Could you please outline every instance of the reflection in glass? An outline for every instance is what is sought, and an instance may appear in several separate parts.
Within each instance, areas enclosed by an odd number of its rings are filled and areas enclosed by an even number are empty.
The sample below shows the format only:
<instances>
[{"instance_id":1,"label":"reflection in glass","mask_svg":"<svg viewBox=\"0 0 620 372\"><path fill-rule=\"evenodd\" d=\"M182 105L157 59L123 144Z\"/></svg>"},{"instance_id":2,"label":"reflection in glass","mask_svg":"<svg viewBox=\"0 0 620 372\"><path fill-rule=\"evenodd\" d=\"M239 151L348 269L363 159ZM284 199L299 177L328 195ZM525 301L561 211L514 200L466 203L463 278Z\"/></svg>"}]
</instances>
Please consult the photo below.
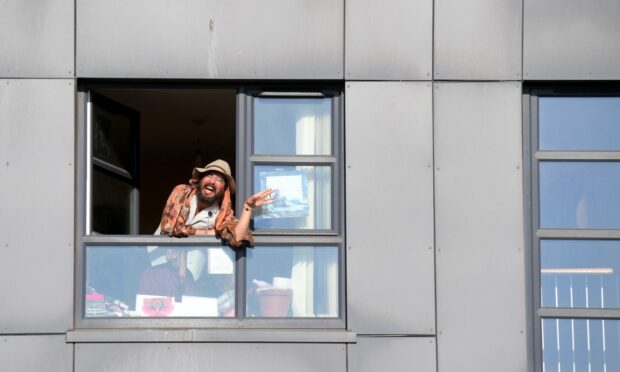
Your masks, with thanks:
<instances>
[{"instance_id":1,"label":"reflection in glass","mask_svg":"<svg viewBox=\"0 0 620 372\"><path fill-rule=\"evenodd\" d=\"M246 312L248 317L338 317L338 247L296 247L257 247L247 251L247 307Z\"/></svg>"},{"instance_id":2,"label":"reflection in glass","mask_svg":"<svg viewBox=\"0 0 620 372\"><path fill-rule=\"evenodd\" d=\"M620 97L540 97L539 102L539 149L544 150L582 150L601 151L620 150Z\"/></svg>"},{"instance_id":3,"label":"reflection in glass","mask_svg":"<svg viewBox=\"0 0 620 372\"><path fill-rule=\"evenodd\" d=\"M542 319L543 371L620 371L620 321L616 320L590 319Z\"/></svg>"},{"instance_id":4,"label":"reflection in glass","mask_svg":"<svg viewBox=\"0 0 620 372\"><path fill-rule=\"evenodd\" d=\"M132 229L131 220L132 195L133 187L125 182L96 169L93 169L92 196L93 204L92 208L93 230L100 234L130 234Z\"/></svg>"},{"instance_id":5,"label":"reflection in glass","mask_svg":"<svg viewBox=\"0 0 620 372\"><path fill-rule=\"evenodd\" d=\"M93 121L94 125L93 130L93 156L111 164L132 172L135 167L133 156L134 153L130 118L123 115L113 113L105 110L99 106L93 105Z\"/></svg>"},{"instance_id":6,"label":"reflection in glass","mask_svg":"<svg viewBox=\"0 0 620 372\"><path fill-rule=\"evenodd\" d=\"M541 307L584 308L620 308L620 288L619 284L620 276L620 241L613 240L541 240L540 246L541 272Z\"/></svg>"},{"instance_id":7,"label":"reflection in glass","mask_svg":"<svg viewBox=\"0 0 620 372\"><path fill-rule=\"evenodd\" d=\"M254 103L254 154L307 155L326 155L331 154L331 99L327 98L255 98Z\"/></svg>"},{"instance_id":8,"label":"reflection in glass","mask_svg":"<svg viewBox=\"0 0 620 372\"><path fill-rule=\"evenodd\" d=\"M620 229L620 173L620 162L556 162L546 161L540 163L539 181L540 185L540 228L547 228Z\"/></svg>"},{"instance_id":9,"label":"reflection in glass","mask_svg":"<svg viewBox=\"0 0 620 372\"><path fill-rule=\"evenodd\" d=\"M165 246L88 246L86 250L86 260L85 317L235 317L235 294L234 253L229 247L197 247L185 248Z\"/></svg>"},{"instance_id":10,"label":"reflection in glass","mask_svg":"<svg viewBox=\"0 0 620 372\"><path fill-rule=\"evenodd\" d=\"M254 226L259 229L331 229L332 198L331 183L331 167L327 166L254 166L254 193L268 188L277 190L274 194L275 200L273 204L263 206L255 211Z\"/></svg>"}]
</instances>

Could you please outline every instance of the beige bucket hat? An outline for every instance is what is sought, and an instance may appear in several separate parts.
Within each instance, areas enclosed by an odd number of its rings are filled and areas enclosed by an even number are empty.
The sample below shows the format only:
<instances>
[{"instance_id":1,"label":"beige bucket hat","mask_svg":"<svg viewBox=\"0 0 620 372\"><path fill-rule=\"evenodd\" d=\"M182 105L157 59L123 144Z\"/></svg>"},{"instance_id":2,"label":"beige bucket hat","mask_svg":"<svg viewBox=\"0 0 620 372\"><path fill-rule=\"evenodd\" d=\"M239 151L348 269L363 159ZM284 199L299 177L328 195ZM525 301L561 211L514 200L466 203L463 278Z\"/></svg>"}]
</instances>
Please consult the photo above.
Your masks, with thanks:
<instances>
[{"instance_id":1,"label":"beige bucket hat","mask_svg":"<svg viewBox=\"0 0 620 372\"><path fill-rule=\"evenodd\" d=\"M225 160L218 159L208 164L203 168L197 167L193 169L192 176L193 179L198 180L199 176L203 173L210 171L215 171L224 175L227 181L231 194L234 193L236 188L234 179L231 174L230 166Z\"/></svg>"}]
</instances>

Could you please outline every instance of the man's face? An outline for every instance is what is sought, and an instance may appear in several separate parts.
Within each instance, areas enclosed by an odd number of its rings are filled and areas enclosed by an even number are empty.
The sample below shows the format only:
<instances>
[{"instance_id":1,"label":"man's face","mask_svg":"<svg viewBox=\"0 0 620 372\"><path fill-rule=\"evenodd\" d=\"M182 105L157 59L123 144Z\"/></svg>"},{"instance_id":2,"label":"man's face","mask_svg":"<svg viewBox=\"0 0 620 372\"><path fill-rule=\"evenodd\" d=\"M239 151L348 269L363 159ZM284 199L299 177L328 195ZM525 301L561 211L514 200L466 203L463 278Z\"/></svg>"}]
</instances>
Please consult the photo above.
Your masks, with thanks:
<instances>
[{"instance_id":1,"label":"man's face","mask_svg":"<svg viewBox=\"0 0 620 372\"><path fill-rule=\"evenodd\" d=\"M219 202L223 196L226 186L225 176L218 172L214 171L209 171L201 178L199 184L199 188L197 194L198 199L209 206L215 202Z\"/></svg>"}]
</instances>

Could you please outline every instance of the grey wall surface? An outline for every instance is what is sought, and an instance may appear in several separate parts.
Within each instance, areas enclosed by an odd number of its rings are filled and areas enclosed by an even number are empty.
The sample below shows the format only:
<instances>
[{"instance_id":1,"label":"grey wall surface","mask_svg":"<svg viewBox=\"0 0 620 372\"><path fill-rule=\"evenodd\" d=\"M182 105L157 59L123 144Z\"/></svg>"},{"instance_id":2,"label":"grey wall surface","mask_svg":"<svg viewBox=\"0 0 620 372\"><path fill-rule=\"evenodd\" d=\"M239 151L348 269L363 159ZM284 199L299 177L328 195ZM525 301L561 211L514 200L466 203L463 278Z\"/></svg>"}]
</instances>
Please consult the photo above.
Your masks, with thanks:
<instances>
[{"instance_id":1,"label":"grey wall surface","mask_svg":"<svg viewBox=\"0 0 620 372\"><path fill-rule=\"evenodd\" d=\"M343 77L344 1L323 0L296 2L285 0L269 0L257 2L252 0L223 1L213 0L138 0L129 2L121 0L99 1L77 0L77 27L76 64L78 77L192 78L237 79L337 79Z\"/></svg>"},{"instance_id":2,"label":"grey wall surface","mask_svg":"<svg viewBox=\"0 0 620 372\"><path fill-rule=\"evenodd\" d=\"M0 77L72 77L74 66L74 0L3 0L0 4Z\"/></svg>"},{"instance_id":3,"label":"grey wall surface","mask_svg":"<svg viewBox=\"0 0 620 372\"><path fill-rule=\"evenodd\" d=\"M434 337L359 337L357 343L348 346L348 372L374 372L378 371L403 372L436 372L436 346Z\"/></svg>"},{"instance_id":4,"label":"grey wall surface","mask_svg":"<svg viewBox=\"0 0 620 372\"><path fill-rule=\"evenodd\" d=\"M517 80L521 79L522 43L522 0L435 0L434 78L456 80Z\"/></svg>"},{"instance_id":5,"label":"grey wall surface","mask_svg":"<svg viewBox=\"0 0 620 372\"><path fill-rule=\"evenodd\" d=\"M187 372L227 372L249 371L262 372L316 372L343 372L346 368L346 351L344 345L332 344L276 344L190 343L130 344L98 344L79 344L75 346L75 372L82 372L124 372L146 371L155 372L182 371Z\"/></svg>"},{"instance_id":6,"label":"grey wall surface","mask_svg":"<svg viewBox=\"0 0 620 372\"><path fill-rule=\"evenodd\" d=\"M514 82L499 83L436 83L434 95L435 135L436 260L437 282L438 369L442 372L459 371L525 371L527 367L526 339L524 334L526 323L523 211L521 116L521 84Z\"/></svg>"},{"instance_id":7,"label":"grey wall surface","mask_svg":"<svg viewBox=\"0 0 620 372\"><path fill-rule=\"evenodd\" d=\"M434 334L434 287L432 140L432 89L430 83L420 82L352 82L346 84L346 177L348 326L360 334Z\"/></svg>"},{"instance_id":8,"label":"grey wall surface","mask_svg":"<svg viewBox=\"0 0 620 372\"><path fill-rule=\"evenodd\" d=\"M51 372L73 372L73 345L65 343L65 335L51 335L7 336L0 336L0 370L7 372L38 372L42 371Z\"/></svg>"},{"instance_id":9,"label":"grey wall surface","mask_svg":"<svg viewBox=\"0 0 620 372\"><path fill-rule=\"evenodd\" d=\"M351 0L346 2L345 31L345 44L346 78L354 80L427 80L431 78L432 64L432 0L391 0L387 1L361 0Z\"/></svg>"},{"instance_id":10,"label":"grey wall surface","mask_svg":"<svg viewBox=\"0 0 620 372\"><path fill-rule=\"evenodd\" d=\"M612 0L524 0L524 73L526 79L552 80L557 79L579 80L620 79L620 2Z\"/></svg>"},{"instance_id":11,"label":"grey wall surface","mask_svg":"<svg viewBox=\"0 0 620 372\"><path fill-rule=\"evenodd\" d=\"M0 79L0 91L0 296L6 299L0 309L0 370L102 371L170 370L199 371L346 371L359 371L524 371L528 369L527 308L524 253L521 118L522 80L620 80L620 2L611 0L387 0L334 0L232 0L107 0L0 0ZM165 78L246 81L280 79L294 84L308 80L328 80L345 85L346 114L347 328L360 334L357 344L149 343L77 343L73 367L73 345L64 343L64 332L72 326L74 258L74 78ZM462 81L431 84L431 79ZM8 334L31 333L28 337Z\"/></svg>"},{"instance_id":12,"label":"grey wall surface","mask_svg":"<svg viewBox=\"0 0 620 372\"><path fill-rule=\"evenodd\" d=\"M0 80L0 181L0 248L2 255L0 262L0 297L6 299L0 309L0 333L42 333L65 332L72 324L73 284L74 165L74 84L72 80L57 79L47 80L18 79L14 80Z\"/></svg>"}]
</instances>

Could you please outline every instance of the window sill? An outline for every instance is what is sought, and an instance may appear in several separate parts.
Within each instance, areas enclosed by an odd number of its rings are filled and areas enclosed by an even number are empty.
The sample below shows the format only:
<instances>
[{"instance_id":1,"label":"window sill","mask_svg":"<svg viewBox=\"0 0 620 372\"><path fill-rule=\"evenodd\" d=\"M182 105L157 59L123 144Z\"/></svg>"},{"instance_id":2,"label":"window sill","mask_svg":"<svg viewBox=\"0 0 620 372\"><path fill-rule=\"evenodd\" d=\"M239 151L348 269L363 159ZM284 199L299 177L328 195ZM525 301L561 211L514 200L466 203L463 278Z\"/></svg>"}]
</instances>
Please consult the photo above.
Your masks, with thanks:
<instances>
[{"instance_id":1,"label":"window sill","mask_svg":"<svg viewBox=\"0 0 620 372\"><path fill-rule=\"evenodd\" d=\"M355 332L347 330L308 330L292 329L287 330L277 329L164 329L159 330L149 329L81 329L68 331L66 335L66 343L175 343L179 342L216 343L356 343L357 336Z\"/></svg>"}]
</instances>

